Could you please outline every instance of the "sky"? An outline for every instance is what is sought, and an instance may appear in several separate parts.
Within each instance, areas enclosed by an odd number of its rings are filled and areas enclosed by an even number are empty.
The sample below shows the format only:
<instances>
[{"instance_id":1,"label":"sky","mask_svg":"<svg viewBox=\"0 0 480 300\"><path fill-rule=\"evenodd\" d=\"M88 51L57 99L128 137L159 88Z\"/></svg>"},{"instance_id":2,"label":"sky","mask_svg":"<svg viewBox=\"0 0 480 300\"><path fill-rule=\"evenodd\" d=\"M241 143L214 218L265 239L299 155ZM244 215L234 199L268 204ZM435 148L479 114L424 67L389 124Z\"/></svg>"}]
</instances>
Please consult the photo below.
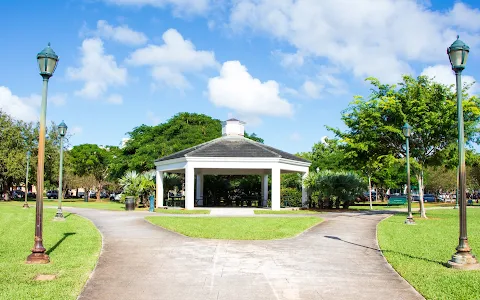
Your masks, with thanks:
<instances>
[{"instance_id":1,"label":"sky","mask_svg":"<svg viewBox=\"0 0 480 300\"><path fill-rule=\"evenodd\" d=\"M5 27L1 32L3 70L0 74L0 109L19 120L38 121L41 98L42 80L38 72L36 56L49 42L60 59L54 75L49 82L47 120L58 124L63 120L68 126L70 146L86 143L105 145L119 145L132 129L143 124L154 125L165 122L179 112L201 113L223 120L233 117L246 122L246 131L262 137L268 145L293 153L308 151L325 136L334 137L325 126L344 128L340 115L355 95L368 97L370 88L364 79L373 76L386 83L397 83L403 74L429 76L442 83L455 84L446 51L457 36L470 46L470 54L463 78L464 82L473 82L480 77L480 3L476 1L406 0L104 0L59 0L37 1L18 0L0 2ZM480 93L480 85L474 84L470 93Z\"/></svg>"}]
</instances>

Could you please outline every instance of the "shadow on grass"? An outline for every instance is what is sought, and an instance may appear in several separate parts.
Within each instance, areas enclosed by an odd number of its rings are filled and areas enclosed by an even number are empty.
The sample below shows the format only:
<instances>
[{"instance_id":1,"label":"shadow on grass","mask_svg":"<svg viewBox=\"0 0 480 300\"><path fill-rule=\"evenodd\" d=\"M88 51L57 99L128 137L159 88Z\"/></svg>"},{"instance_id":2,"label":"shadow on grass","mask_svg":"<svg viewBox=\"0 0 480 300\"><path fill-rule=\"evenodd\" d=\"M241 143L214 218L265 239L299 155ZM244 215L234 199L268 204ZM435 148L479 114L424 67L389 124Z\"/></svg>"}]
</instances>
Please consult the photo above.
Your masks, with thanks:
<instances>
[{"instance_id":1,"label":"shadow on grass","mask_svg":"<svg viewBox=\"0 0 480 300\"><path fill-rule=\"evenodd\" d=\"M396 251L385 249L379 249L359 244L347 241L335 236L325 236L323 237L327 238L340 241L349 244L368 249L378 252L389 253L397 254L400 255L413 259L421 260L429 262L438 264L443 266L447 266L446 262L437 261L422 257L418 257L408 254Z\"/></svg>"},{"instance_id":2,"label":"shadow on grass","mask_svg":"<svg viewBox=\"0 0 480 300\"><path fill-rule=\"evenodd\" d=\"M67 213L69 214L64 215L65 220L67 218L71 215L73 214L71 213Z\"/></svg>"},{"instance_id":3,"label":"shadow on grass","mask_svg":"<svg viewBox=\"0 0 480 300\"><path fill-rule=\"evenodd\" d=\"M64 233L64 236L58 241L57 242L54 246L47 251L46 252L47 255L49 255L69 236L77 234L74 232L67 232L69 233Z\"/></svg>"}]
</instances>

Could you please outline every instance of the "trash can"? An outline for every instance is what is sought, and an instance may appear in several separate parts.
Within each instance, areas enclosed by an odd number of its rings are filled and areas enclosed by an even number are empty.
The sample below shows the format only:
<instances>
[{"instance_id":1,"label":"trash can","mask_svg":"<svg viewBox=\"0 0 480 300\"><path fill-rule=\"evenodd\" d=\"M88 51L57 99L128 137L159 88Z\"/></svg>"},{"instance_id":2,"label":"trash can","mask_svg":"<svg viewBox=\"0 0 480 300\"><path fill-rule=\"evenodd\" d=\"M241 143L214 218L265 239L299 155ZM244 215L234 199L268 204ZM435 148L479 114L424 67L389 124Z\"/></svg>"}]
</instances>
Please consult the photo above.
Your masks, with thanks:
<instances>
[{"instance_id":1,"label":"trash can","mask_svg":"<svg viewBox=\"0 0 480 300\"><path fill-rule=\"evenodd\" d=\"M125 210L130 211L135 209L135 197L130 196L126 196L128 197L125 197Z\"/></svg>"},{"instance_id":2,"label":"trash can","mask_svg":"<svg viewBox=\"0 0 480 300\"><path fill-rule=\"evenodd\" d=\"M150 212L154 212L155 198L153 195L150 195L149 198L149 203L150 205L149 210Z\"/></svg>"}]
</instances>

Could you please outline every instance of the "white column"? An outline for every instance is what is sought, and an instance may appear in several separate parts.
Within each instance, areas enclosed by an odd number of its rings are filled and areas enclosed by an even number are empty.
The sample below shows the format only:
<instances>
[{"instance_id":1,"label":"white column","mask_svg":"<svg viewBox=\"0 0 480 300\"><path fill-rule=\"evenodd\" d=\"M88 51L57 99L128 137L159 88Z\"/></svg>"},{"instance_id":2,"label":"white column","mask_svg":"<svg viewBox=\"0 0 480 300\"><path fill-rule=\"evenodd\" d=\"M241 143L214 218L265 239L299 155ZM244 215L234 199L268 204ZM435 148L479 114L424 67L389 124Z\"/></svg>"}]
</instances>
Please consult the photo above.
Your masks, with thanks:
<instances>
[{"instance_id":1,"label":"white column","mask_svg":"<svg viewBox=\"0 0 480 300\"><path fill-rule=\"evenodd\" d=\"M164 196L163 186L163 182L164 176L162 171L157 170L156 173L156 207L158 208L164 206L163 201L164 203L163 194Z\"/></svg>"},{"instance_id":2,"label":"white column","mask_svg":"<svg viewBox=\"0 0 480 300\"><path fill-rule=\"evenodd\" d=\"M272 173L271 202L271 209L274 210L280 210L280 168L276 166L272 169Z\"/></svg>"},{"instance_id":3,"label":"white column","mask_svg":"<svg viewBox=\"0 0 480 300\"><path fill-rule=\"evenodd\" d=\"M306 178L308 175L308 171L304 173L302 177L302 207L308 207L308 192L306 187L303 183Z\"/></svg>"},{"instance_id":4,"label":"white column","mask_svg":"<svg viewBox=\"0 0 480 300\"><path fill-rule=\"evenodd\" d=\"M262 177L262 188L263 206L266 207L267 207L268 201L268 174L267 174Z\"/></svg>"},{"instance_id":5,"label":"white column","mask_svg":"<svg viewBox=\"0 0 480 300\"><path fill-rule=\"evenodd\" d=\"M193 165L192 167L189 162L186 166L185 169L185 209L193 209L194 207L194 200L195 195L194 190L194 185L195 177Z\"/></svg>"},{"instance_id":6,"label":"white column","mask_svg":"<svg viewBox=\"0 0 480 300\"><path fill-rule=\"evenodd\" d=\"M197 205L199 206L203 206L203 188L204 176L203 174L199 174L195 176L197 180L196 185L196 197Z\"/></svg>"}]
</instances>

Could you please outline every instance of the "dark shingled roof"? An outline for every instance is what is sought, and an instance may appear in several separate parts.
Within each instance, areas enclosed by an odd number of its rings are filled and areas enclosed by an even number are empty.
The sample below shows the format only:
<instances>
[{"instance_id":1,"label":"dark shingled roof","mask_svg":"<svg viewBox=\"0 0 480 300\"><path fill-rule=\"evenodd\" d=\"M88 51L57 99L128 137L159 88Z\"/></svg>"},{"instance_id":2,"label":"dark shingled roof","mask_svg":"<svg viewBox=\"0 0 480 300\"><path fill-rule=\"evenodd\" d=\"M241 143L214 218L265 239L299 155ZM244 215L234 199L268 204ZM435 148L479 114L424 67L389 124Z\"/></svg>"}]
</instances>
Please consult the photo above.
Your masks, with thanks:
<instances>
[{"instance_id":1,"label":"dark shingled roof","mask_svg":"<svg viewBox=\"0 0 480 300\"><path fill-rule=\"evenodd\" d=\"M252 158L256 157L267 158L281 158L303 162L311 162L307 160L277 149L254 141L243 137L227 137L229 136L220 138L183 150L156 160L157 161L164 161L184 157L237 157Z\"/></svg>"}]
</instances>

